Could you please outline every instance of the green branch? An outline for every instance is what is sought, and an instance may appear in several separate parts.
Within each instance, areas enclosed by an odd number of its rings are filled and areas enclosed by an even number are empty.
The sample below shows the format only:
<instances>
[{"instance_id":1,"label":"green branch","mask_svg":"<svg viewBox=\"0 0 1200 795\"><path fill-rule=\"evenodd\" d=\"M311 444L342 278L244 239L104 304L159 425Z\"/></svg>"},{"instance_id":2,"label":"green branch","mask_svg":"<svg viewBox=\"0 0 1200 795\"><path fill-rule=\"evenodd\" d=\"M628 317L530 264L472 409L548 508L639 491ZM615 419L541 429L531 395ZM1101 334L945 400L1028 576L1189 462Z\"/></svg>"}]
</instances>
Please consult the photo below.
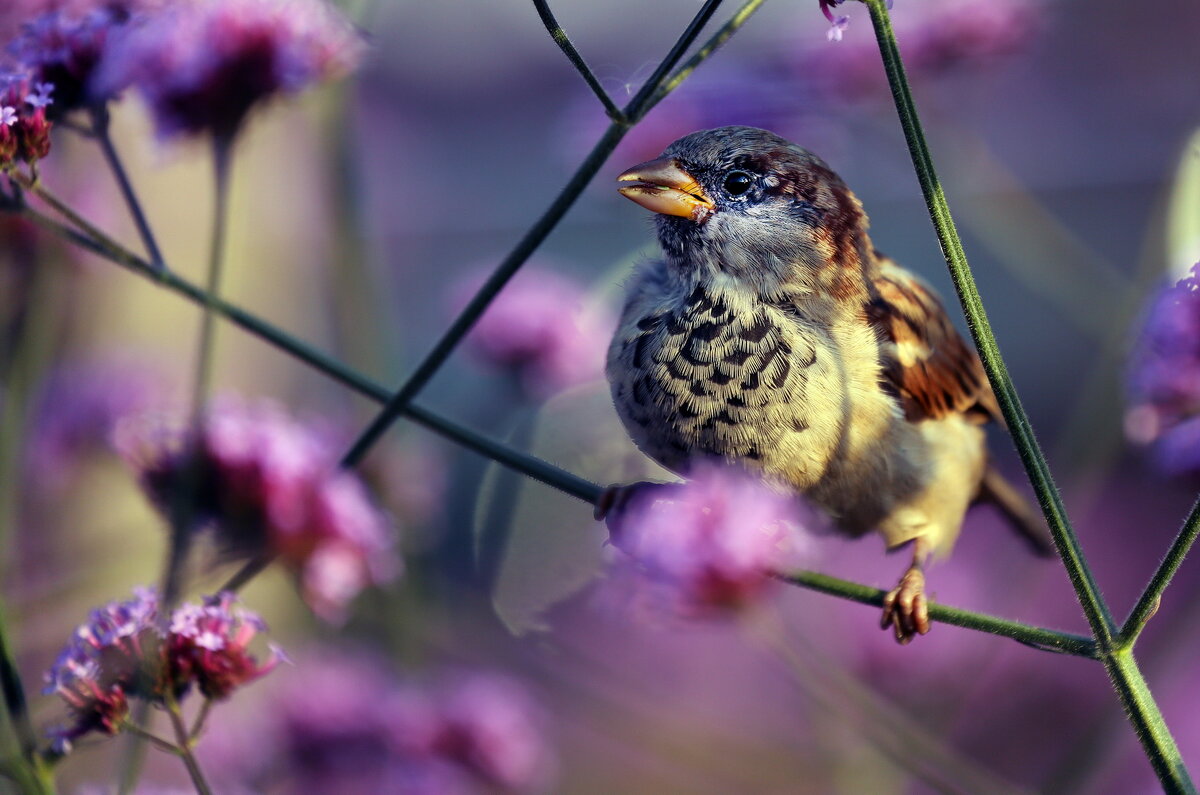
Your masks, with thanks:
<instances>
[{"instance_id":1,"label":"green branch","mask_svg":"<svg viewBox=\"0 0 1200 795\"><path fill-rule=\"evenodd\" d=\"M357 464L436 373L497 295L556 226L603 165L630 128L626 122L613 122L551 204L486 281L415 370L348 450L342 461L346 467ZM624 109L624 116L633 122L639 121L649 106L650 99L668 79L669 72L688 50L722 0L707 0L651 77ZM734 27L727 25L717 35L727 39ZM710 54L717 48L715 44L707 50ZM749 0L748 5L754 5L759 0Z\"/></svg>"},{"instance_id":2,"label":"green branch","mask_svg":"<svg viewBox=\"0 0 1200 795\"><path fill-rule=\"evenodd\" d=\"M1131 647L1150 618L1158 608L1162 594L1200 533L1200 499L1194 505L1190 513L1174 541L1120 630L1118 645Z\"/></svg>"},{"instance_id":3,"label":"green branch","mask_svg":"<svg viewBox=\"0 0 1200 795\"><path fill-rule=\"evenodd\" d=\"M935 172L904 70L884 0L862 0L868 6L896 107L920 185L947 264L985 370L1052 533L1055 545L1063 561L1092 631L1102 647L1110 647L1117 627L1086 563L1043 454L1008 373L976 286L939 181Z\"/></svg>"},{"instance_id":4,"label":"green branch","mask_svg":"<svg viewBox=\"0 0 1200 795\"><path fill-rule=\"evenodd\" d=\"M543 24L555 42L602 104L609 118L614 122L624 124L628 122L623 112L616 105L572 43L564 30L553 15L546 0L532 0Z\"/></svg>"},{"instance_id":5,"label":"green branch","mask_svg":"<svg viewBox=\"0 0 1200 795\"><path fill-rule=\"evenodd\" d=\"M930 618L935 621L1013 639L1030 646L1044 650L1091 658L1096 658L1096 644L1091 638L1055 630L1037 627L988 615L937 604L929 604ZM859 603L881 607L886 591L811 571L802 571L779 575L778 579L791 584Z\"/></svg>"},{"instance_id":6,"label":"green branch","mask_svg":"<svg viewBox=\"0 0 1200 795\"><path fill-rule=\"evenodd\" d=\"M1053 538L1095 639L1097 657L1102 660L1133 727L1164 788L1170 792L1196 792L1170 732L1128 648L1194 538L1197 522L1189 521L1125 626L1130 633L1120 635L1083 555L1046 462L1008 374L982 304L933 165L911 95L884 0L863 0L869 9L889 83L920 185L952 278L985 369L1052 532Z\"/></svg>"}]
</instances>

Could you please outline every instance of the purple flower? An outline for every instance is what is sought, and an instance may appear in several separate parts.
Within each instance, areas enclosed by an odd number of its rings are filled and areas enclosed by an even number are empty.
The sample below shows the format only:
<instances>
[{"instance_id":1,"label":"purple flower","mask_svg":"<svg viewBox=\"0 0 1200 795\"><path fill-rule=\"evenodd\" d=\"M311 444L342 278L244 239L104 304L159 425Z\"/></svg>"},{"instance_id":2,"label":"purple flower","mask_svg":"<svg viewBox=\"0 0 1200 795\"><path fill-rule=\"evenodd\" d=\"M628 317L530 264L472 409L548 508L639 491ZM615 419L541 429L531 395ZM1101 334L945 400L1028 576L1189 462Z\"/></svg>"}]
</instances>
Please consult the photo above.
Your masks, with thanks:
<instances>
[{"instance_id":1,"label":"purple flower","mask_svg":"<svg viewBox=\"0 0 1200 795\"><path fill-rule=\"evenodd\" d=\"M1196 263L1189 276L1164 289L1153 299L1147 312L1140 338L1131 358L1129 378L1129 403L1125 424L1127 436L1138 444L1154 444L1157 463L1170 473L1195 472L1200 464L1200 263Z\"/></svg>"},{"instance_id":2,"label":"purple flower","mask_svg":"<svg viewBox=\"0 0 1200 795\"><path fill-rule=\"evenodd\" d=\"M602 376L608 341L616 321L605 308L585 308L585 290L575 281L542 267L526 267L494 300L480 319L468 338L472 352L483 361L514 373L526 394L535 399L544 399L564 389ZM462 281L455 292L456 304L463 307L482 283L483 279L476 275Z\"/></svg>"},{"instance_id":3,"label":"purple flower","mask_svg":"<svg viewBox=\"0 0 1200 795\"><path fill-rule=\"evenodd\" d=\"M68 364L57 368L41 387L27 452L30 485L42 491L53 491L65 485L81 456L90 449L108 444L115 428L122 419L145 411L162 399L164 388L160 374L142 362L110 355L90 360Z\"/></svg>"},{"instance_id":4,"label":"purple flower","mask_svg":"<svg viewBox=\"0 0 1200 795\"><path fill-rule=\"evenodd\" d=\"M304 655L276 681L254 713L258 716L236 730L254 741L224 749L220 766L249 781L261 778L265 771L288 771L283 791L324 792L402 792L435 795L546 792L557 767L546 736L543 716L526 689L517 681L489 670L443 674L421 682L399 680L378 657L341 651Z\"/></svg>"},{"instance_id":5,"label":"purple flower","mask_svg":"<svg viewBox=\"0 0 1200 795\"><path fill-rule=\"evenodd\" d=\"M442 685L436 714L437 728L432 734L431 751L469 771L487 784L506 792L523 792L541 790L549 781L553 768L550 753L545 743L538 716L527 693L515 681L495 674L474 673L453 679Z\"/></svg>"},{"instance_id":6,"label":"purple flower","mask_svg":"<svg viewBox=\"0 0 1200 795\"><path fill-rule=\"evenodd\" d=\"M31 164L45 157L50 151L50 132L53 125L46 117L46 106L51 102L50 95L54 86L39 83L35 89L29 73L25 71L5 71L0 68L0 107L5 108L0 126L0 166L8 165L19 158Z\"/></svg>"},{"instance_id":7,"label":"purple flower","mask_svg":"<svg viewBox=\"0 0 1200 795\"><path fill-rule=\"evenodd\" d=\"M925 0L907 4L891 20L903 51L906 71L914 82L930 77L953 73L963 67L980 65L1015 52L1025 46L1044 22L1045 16L1036 0ZM821 0L822 11L831 24L826 39L841 42L840 47L814 46L803 49L795 61L797 77L825 87L828 97L859 99L875 97L888 90L879 67L878 48L873 36L841 41L848 19L844 16L835 16L831 10L841 3Z\"/></svg>"},{"instance_id":8,"label":"purple flower","mask_svg":"<svg viewBox=\"0 0 1200 795\"><path fill-rule=\"evenodd\" d=\"M198 438L191 442L182 420L153 417L124 422L116 434L118 448L137 473L140 483L160 511L169 516L174 495L191 481L198 497L192 513L197 527L213 526L219 544L229 559L277 556L297 573L305 600L319 616L331 621L340 620L349 601L367 585L384 583L399 574L399 562L394 553L391 523L373 504L356 475L336 468L336 453L322 435L290 419L277 404L265 401L252 404L226 399L215 403L205 418ZM198 460L196 473L189 478L189 464Z\"/></svg>"},{"instance_id":9,"label":"purple flower","mask_svg":"<svg viewBox=\"0 0 1200 795\"><path fill-rule=\"evenodd\" d=\"M840 5L843 0L819 0L820 8L825 17L830 21L831 26L827 33L827 40L831 42L842 42L843 34L849 23L849 17L844 15L838 15L836 16L832 13L831 8Z\"/></svg>"},{"instance_id":10,"label":"purple flower","mask_svg":"<svg viewBox=\"0 0 1200 795\"><path fill-rule=\"evenodd\" d=\"M128 716L128 699L137 698L162 706L168 692L181 699L194 685L206 699L226 699L234 689L269 672L282 657L275 648L262 665L246 650L249 643L265 627L257 616L236 606L234 595L226 593L206 598L202 606L183 604L173 612L165 637L158 621L159 601L152 589L136 589L133 600L114 602L93 611L86 622L79 627L46 676L46 693L59 693L72 712L73 724L54 733L56 749L66 754L73 740L94 730L111 735L119 732Z\"/></svg>"},{"instance_id":11,"label":"purple flower","mask_svg":"<svg viewBox=\"0 0 1200 795\"><path fill-rule=\"evenodd\" d=\"M16 110L12 107L8 106L0 107L0 125L11 127L17 122L17 117Z\"/></svg>"},{"instance_id":12,"label":"purple flower","mask_svg":"<svg viewBox=\"0 0 1200 795\"><path fill-rule=\"evenodd\" d=\"M161 639L156 626L158 603L153 590L137 589L133 599L126 602L114 602L93 611L86 622L78 627L73 636L45 677L45 693L58 693L67 704L73 719L72 726L54 731L56 751L67 753L74 739L92 731L113 735L119 732L128 714L128 696L150 698L161 689L160 668L157 663L161 658Z\"/></svg>"},{"instance_id":13,"label":"purple flower","mask_svg":"<svg viewBox=\"0 0 1200 795\"><path fill-rule=\"evenodd\" d=\"M53 119L84 105L88 100L89 86L114 30L128 23L130 18L128 10L111 7L95 8L83 14L71 14L58 9L48 11L23 25L20 34L8 45L9 52L26 68L37 83L37 93L31 95L28 101L36 107L44 107L52 102L43 87L52 85L55 90L55 109L51 115Z\"/></svg>"},{"instance_id":14,"label":"purple flower","mask_svg":"<svg viewBox=\"0 0 1200 795\"><path fill-rule=\"evenodd\" d=\"M795 566L804 556L807 544L803 531L813 529L817 523L816 514L806 509L797 498L777 492L755 476L735 468L706 465L695 469L688 483L639 488L610 520L613 544L633 558L651 578L673 587L683 612L703 613L716 609L741 606L759 594L771 580L770 574Z\"/></svg>"},{"instance_id":15,"label":"purple flower","mask_svg":"<svg viewBox=\"0 0 1200 795\"><path fill-rule=\"evenodd\" d=\"M235 594L224 592L215 596L205 598L202 605L184 604L173 612L166 646L168 658L169 680L177 686L194 684L206 699L221 700L228 698L235 689L270 672L283 657L278 649L273 646L267 661L261 664L248 651L248 645L259 632L267 628L258 615L239 607Z\"/></svg>"},{"instance_id":16,"label":"purple flower","mask_svg":"<svg viewBox=\"0 0 1200 795\"><path fill-rule=\"evenodd\" d=\"M222 139L234 136L251 109L278 94L293 93L352 69L362 54L362 39L333 8L321 0L212 0L208 2L177 4L128 29L112 47L100 67L94 89L101 97L135 85L150 106L160 136L212 134Z\"/></svg>"}]
</instances>

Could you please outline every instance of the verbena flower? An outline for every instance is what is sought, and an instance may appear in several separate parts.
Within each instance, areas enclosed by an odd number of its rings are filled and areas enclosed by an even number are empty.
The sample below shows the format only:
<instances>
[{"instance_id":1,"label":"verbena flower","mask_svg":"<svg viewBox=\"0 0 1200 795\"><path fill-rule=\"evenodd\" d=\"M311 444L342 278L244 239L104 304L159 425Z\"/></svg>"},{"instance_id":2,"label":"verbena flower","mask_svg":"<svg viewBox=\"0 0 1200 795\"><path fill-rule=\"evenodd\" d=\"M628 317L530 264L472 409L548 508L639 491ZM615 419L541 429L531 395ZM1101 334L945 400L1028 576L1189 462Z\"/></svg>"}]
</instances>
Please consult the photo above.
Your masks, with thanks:
<instances>
[{"instance_id":1,"label":"verbena flower","mask_svg":"<svg viewBox=\"0 0 1200 795\"><path fill-rule=\"evenodd\" d=\"M236 741L220 750L221 768L246 781L260 780L265 771L287 771L282 791L325 792L396 792L438 795L546 792L553 780L557 764L546 733L545 717L526 688L519 681L495 672L476 670L445 673L420 682L398 679L379 658L343 651L298 656L296 663L265 692L265 701L253 713L258 716L231 730L254 741Z\"/></svg>"},{"instance_id":2,"label":"verbena flower","mask_svg":"<svg viewBox=\"0 0 1200 795\"><path fill-rule=\"evenodd\" d=\"M1196 263L1188 276L1159 292L1150 303L1138 343L1132 355L1129 376L1130 407L1126 415L1126 433L1136 444L1154 444L1156 462L1171 473L1194 472L1200 469L1200 263Z\"/></svg>"},{"instance_id":3,"label":"verbena flower","mask_svg":"<svg viewBox=\"0 0 1200 795\"><path fill-rule=\"evenodd\" d=\"M358 63L362 50L362 40L345 19L323 0L211 0L201 3L178 3L127 29L113 45L101 65L94 89L102 96L135 86L149 105L160 136L211 134L224 139L235 134L250 110L277 95L295 93L311 85L346 72Z\"/></svg>"},{"instance_id":4,"label":"verbena flower","mask_svg":"<svg viewBox=\"0 0 1200 795\"><path fill-rule=\"evenodd\" d=\"M316 613L329 620L339 620L348 602L367 585L385 583L399 572L390 522L373 504L355 474L336 468L336 452L324 436L290 419L277 404L266 401L251 404L227 398L215 402L203 420L198 437L193 437L180 419L146 418L125 423L117 430L117 446L136 471L140 484L160 511L169 516L174 498L190 486L197 498L190 515L197 528L213 527L218 544L229 559L276 556L297 573L304 598Z\"/></svg>"},{"instance_id":5,"label":"verbena flower","mask_svg":"<svg viewBox=\"0 0 1200 795\"><path fill-rule=\"evenodd\" d=\"M649 577L672 587L684 612L700 612L741 606L760 594L771 579L771 575L791 567L804 557L807 545L804 531L816 527L816 514L803 506L797 498L777 492L755 476L736 468L707 465L696 468L689 482L639 488L610 520L612 543L633 558Z\"/></svg>"},{"instance_id":6,"label":"verbena flower","mask_svg":"<svg viewBox=\"0 0 1200 795\"><path fill-rule=\"evenodd\" d=\"M534 399L546 399L561 390L602 377L607 343L616 322L605 309L585 308L585 289L574 280L544 268L535 266L523 270L495 299L481 317L468 337L469 349L481 360L514 374L525 393ZM476 274L462 281L455 292L456 304L462 307L483 282Z\"/></svg>"},{"instance_id":7,"label":"verbena flower","mask_svg":"<svg viewBox=\"0 0 1200 795\"><path fill-rule=\"evenodd\" d=\"M896 36L902 47L906 72L914 83L936 76L953 74L965 67L978 67L1019 51L1027 45L1044 25L1047 17L1038 0L924 0L916 3L906 3L891 17ZM832 25L827 33L827 40L840 42L835 48L822 44L801 49L795 58L796 78L824 88L828 100L862 99L885 95L888 89L879 67L878 47L873 34L843 38L849 19L832 11L842 3L822 0L821 9Z\"/></svg>"},{"instance_id":8,"label":"verbena flower","mask_svg":"<svg viewBox=\"0 0 1200 795\"><path fill-rule=\"evenodd\" d=\"M111 603L93 611L86 622L79 627L46 676L46 693L58 693L67 704L73 719L72 724L54 732L56 749L65 754L75 739L93 731L111 735L120 732L129 714L129 699L139 699L163 706L168 695L180 700L194 687L209 699L225 699L238 687L271 671L281 658L275 648L262 664L246 650L249 643L265 627L257 615L238 607L234 595L226 593L206 598L202 606L183 604L174 611L165 636L160 625L158 598L152 589L137 589L132 600Z\"/></svg>"},{"instance_id":9,"label":"verbena flower","mask_svg":"<svg viewBox=\"0 0 1200 795\"><path fill-rule=\"evenodd\" d=\"M113 5L75 14L56 9L45 12L22 25L20 33L8 46L9 54L28 71L35 82L55 86L54 104L47 109L48 117L55 119L94 100L105 100L104 96L89 96L92 78L103 56L113 30L129 23L131 10Z\"/></svg>"},{"instance_id":10,"label":"verbena flower","mask_svg":"<svg viewBox=\"0 0 1200 795\"><path fill-rule=\"evenodd\" d=\"M21 70L15 71L0 70L0 168L20 160L32 164L47 156L51 147L50 132L53 124L47 117L47 108L53 101L54 85L46 83L35 82L29 72Z\"/></svg>"},{"instance_id":11,"label":"verbena flower","mask_svg":"<svg viewBox=\"0 0 1200 795\"><path fill-rule=\"evenodd\" d=\"M69 363L55 369L41 386L29 435L27 452L30 486L41 491L52 491L66 483L82 455L88 451L108 444L118 423L125 418L139 414L161 401L165 390L160 374L142 362L110 355Z\"/></svg>"}]
</instances>

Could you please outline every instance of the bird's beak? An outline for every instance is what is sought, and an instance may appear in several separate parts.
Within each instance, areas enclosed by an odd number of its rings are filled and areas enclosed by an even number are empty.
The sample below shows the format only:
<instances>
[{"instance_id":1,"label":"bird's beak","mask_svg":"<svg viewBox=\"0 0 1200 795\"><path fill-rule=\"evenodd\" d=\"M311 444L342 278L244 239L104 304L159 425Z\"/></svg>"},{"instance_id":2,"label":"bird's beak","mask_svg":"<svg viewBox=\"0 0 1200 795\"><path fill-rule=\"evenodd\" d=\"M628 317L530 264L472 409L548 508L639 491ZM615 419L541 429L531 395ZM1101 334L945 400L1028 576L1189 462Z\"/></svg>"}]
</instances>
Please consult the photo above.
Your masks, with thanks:
<instances>
[{"instance_id":1,"label":"bird's beak","mask_svg":"<svg viewBox=\"0 0 1200 795\"><path fill-rule=\"evenodd\" d=\"M661 158L634 166L618 176L618 192L653 212L688 218L698 223L704 221L714 210L714 204L693 177L685 171L677 161L671 158Z\"/></svg>"}]
</instances>

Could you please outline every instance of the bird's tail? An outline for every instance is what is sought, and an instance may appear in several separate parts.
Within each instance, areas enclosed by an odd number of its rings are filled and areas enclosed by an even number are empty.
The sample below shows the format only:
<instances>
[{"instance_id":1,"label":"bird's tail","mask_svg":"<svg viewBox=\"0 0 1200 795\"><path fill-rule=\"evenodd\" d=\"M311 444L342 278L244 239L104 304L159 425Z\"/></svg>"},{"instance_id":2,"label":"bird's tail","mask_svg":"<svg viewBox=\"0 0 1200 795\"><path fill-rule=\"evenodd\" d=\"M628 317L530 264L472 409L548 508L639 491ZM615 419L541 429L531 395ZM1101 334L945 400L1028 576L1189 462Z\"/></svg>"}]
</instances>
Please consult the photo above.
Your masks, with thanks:
<instances>
[{"instance_id":1,"label":"bird's tail","mask_svg":"<svg viewBox=\"0 0 1200 795\"><path fill-rule=\"evenodd\" d=\"M1037 555L1045 557L1053 555L1055 551L1044 517L989 461L986 465L975 502L985 502L993 504L1009 522L1016 533L1022 537Z\"/></svg>"}]
</instances>

